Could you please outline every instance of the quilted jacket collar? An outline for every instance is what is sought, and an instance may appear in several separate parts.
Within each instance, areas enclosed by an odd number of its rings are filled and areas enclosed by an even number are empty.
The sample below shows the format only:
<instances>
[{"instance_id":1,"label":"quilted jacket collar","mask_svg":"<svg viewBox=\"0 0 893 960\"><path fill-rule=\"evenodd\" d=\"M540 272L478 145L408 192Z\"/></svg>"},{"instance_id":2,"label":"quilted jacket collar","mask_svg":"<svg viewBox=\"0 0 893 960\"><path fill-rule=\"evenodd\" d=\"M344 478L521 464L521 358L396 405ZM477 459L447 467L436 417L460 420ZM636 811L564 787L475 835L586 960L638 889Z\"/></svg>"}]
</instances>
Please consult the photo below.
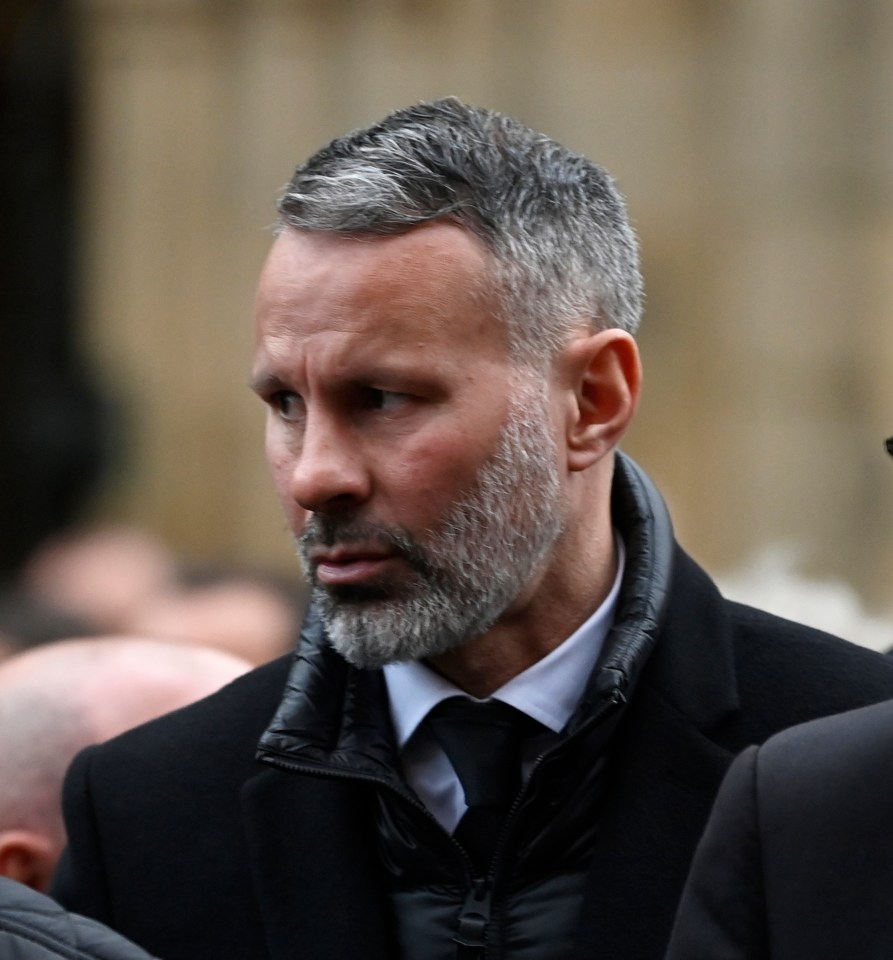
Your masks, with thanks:
<instances>
[{"instance_id":1,"label":"quilted jacket collar","mask_svg":"<svg viewBox=\"0 0 893 960\"><path fill-rule=\"evenodd\" d=\"M393 780L397 766L381 671L355 669L330 647L317 611L311 609L305 622L280 706L259 744L259 757L291 761L306 767L324 767L328 773ZM618 453L612 495L613 520L627 547L627 560L615 621L606 642L605 649L567 731L572 734L608 699L627 700L653 648L666 603L672 565L673 531L665 504L646 474L628 457Z\"/></svg>"}]
</instances>

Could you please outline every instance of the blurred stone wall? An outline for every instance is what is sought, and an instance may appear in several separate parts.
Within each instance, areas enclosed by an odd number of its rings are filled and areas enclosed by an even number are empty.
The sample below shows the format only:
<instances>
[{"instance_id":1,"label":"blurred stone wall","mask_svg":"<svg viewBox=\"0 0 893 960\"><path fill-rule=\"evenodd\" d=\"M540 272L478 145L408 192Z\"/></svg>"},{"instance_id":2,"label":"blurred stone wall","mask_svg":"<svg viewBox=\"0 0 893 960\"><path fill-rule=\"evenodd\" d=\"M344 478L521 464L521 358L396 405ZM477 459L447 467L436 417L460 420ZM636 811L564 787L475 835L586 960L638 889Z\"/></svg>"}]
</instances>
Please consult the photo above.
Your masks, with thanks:
<instances>
[{"instance_id":1,"label":"blurred stone wall","mask_svg":"<svg viewBox=\"0 0 893 960\"><path fill-rule=\"evenodd\" d=\"M247 390L251 302L277 192L297 162L332 137L412 101L449 93L514 114L605 164L620 183L642 239L649 299L642 339L647 385L640 415L626 445L664 488L685 546L714 571L736 567L767 543L789 542L801 549L806 570L847 579L871 606L893 606L893 468L881 446L893 425L893 7L887 0L459 0L76 0L82 141L79 172L87 342L119 407L118 465L98 513L140 521L194 557L236 556L292 568L291 549L262 459L262 409Z\"/></svg>"}]
</instances>

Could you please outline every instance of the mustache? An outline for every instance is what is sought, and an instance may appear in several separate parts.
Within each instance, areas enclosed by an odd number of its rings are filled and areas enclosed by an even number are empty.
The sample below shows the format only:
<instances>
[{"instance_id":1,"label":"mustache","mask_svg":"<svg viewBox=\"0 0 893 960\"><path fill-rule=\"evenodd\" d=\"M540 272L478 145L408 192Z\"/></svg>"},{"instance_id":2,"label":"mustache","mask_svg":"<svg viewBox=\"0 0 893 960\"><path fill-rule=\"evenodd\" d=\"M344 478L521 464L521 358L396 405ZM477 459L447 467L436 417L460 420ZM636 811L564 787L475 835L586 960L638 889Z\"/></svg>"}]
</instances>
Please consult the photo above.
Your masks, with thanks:
<instances>
[{"instance_id":1,"label":"mustache","mask_svg":"<svg viewBox=\"0 0 893 960\"><path fill-rule=\"evenodd\" d=\"M332 515L312 514L308 519L302 532L295 540L299 557L305 573L312 583L316 583L315 571L317 564L309 558L314 547L348 546L354 543L370 544L387 548L402 558L410 569L423 580L433 585L442 584L445 579L445 573L436 556L424 544L403 529L390 527L383 524Z\"/></svg>"},{"instance_id":2,"label":"mustache","mask_svg":"<svg viewBox=\"0 0 893 960\"><path fill-rule=\"evenodd\" d=\"M371 522L316 514L312 513L297 541L300 552L305 558L314 547L330 547L348 545L356 543L370 543L389 548L399 553L408 555L418 550L417 543L404 531Z\"/></svg>"}]
</instances>

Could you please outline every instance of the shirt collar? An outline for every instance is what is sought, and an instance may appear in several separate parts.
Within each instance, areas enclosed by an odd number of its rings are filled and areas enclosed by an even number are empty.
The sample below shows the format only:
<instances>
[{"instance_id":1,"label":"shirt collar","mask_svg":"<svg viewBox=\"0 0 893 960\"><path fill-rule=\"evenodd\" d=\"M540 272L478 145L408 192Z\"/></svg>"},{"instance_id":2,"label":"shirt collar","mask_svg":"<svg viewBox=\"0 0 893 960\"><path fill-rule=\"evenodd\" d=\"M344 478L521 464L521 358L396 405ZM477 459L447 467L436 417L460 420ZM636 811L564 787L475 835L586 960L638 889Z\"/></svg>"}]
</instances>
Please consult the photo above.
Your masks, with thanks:
<instances>
[{"instance_id":1,"label":"shirt collar","mask_svg":"<svg viewBox=\"0 0 893 960\"><path fill-rule=\"evenodd\" d=\"M547 655L510 680L492 694L492 698L508 703L558 734L566 725L582 695L589 677L597 661L613 619L625 562L625 550L621 538L615 535L617 571L610 591L596 611L569 637ZM468 696L461 689L418 660L387 664L383 669L398 748L402 749L434 706L451 696Z\"/></svg>"}]
</instances>

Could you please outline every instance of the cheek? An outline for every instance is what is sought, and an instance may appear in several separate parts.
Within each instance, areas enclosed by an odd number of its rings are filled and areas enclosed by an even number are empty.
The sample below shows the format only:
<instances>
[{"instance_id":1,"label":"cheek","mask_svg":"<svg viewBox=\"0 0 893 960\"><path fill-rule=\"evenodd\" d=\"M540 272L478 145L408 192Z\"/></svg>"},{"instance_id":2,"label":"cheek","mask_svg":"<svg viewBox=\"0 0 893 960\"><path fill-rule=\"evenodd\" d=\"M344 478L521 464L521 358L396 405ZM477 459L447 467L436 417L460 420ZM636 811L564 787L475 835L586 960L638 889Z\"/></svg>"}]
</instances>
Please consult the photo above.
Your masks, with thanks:
<instances>
[{"instance_id":1,"label":"cheek","mask_svg":"<svg viewBox=\"0 0 893 960\"><path fill-rule=\"evenodd\" d=\"M476 479L482 464L492 449L479 449L463 430L448 438L442 437L436 441L416 443L411 450L407 450L395 465L393 489L402 491L405 502L414 501L422 511L437 513L463 495Z\"/></svg>"},{"instance_id":2,"label":"cheek","mask_svg":"<svg viewBox=\"0 0 893 960\"><path fill-rule=\"evenodd\" d=\"M289 473L290 458L288 457L287 450L271 436L271 431L268 430L265 441L265 455L268 467L277 489L281 494L284 479Z\"/></svg>"},{"instance_id":3,"label":"cheek","mask_svg":"<svg viewBox=\"0 0 893 960\"><path fill-rule=\"evenodd\" d=\"M296 519L304 514L303 510L297 505L290 494L291 480L294 470L294 457L290 455L287 446L272 439L268 433L265 444L265 454L268 467L279 500L293 528Z\"/></svg>"}]
</instances>

